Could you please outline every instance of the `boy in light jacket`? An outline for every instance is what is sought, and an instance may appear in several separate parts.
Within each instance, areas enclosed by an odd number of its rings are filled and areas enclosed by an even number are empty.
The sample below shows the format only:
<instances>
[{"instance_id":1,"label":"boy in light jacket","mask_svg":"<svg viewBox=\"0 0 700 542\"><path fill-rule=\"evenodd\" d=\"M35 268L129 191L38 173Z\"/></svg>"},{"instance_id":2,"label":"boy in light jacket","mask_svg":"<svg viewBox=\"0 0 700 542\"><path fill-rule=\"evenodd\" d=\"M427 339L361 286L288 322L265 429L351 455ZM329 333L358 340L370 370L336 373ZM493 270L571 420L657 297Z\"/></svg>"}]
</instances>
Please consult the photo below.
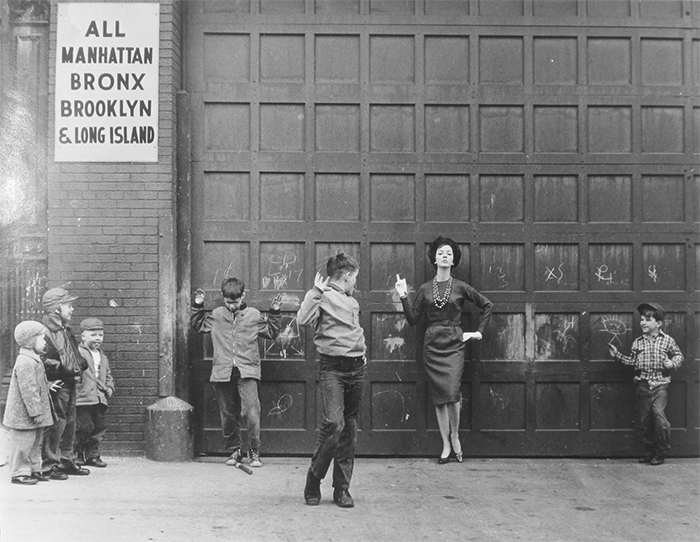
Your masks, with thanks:
<instances>
[{"instance_id":1,"label":"boy in light jacket","mask_svg":"<svg viewBox=\"0 0 700 542\"><path fill-rule=\"evenodd\" d=\"M77 415L76 454L79 459L83 459L85 465L101 468L108 466L100 457L100 446L106 431L106 422L105 417L108 407L108 399L114 395L115 386L111 372L108 358L100 347L104 340L104 324L100 319L92 317L84 319L81 323L81 343L78 348L88 367L83 373L81 382L77 388Z\"/></svg>"}]
</instances>

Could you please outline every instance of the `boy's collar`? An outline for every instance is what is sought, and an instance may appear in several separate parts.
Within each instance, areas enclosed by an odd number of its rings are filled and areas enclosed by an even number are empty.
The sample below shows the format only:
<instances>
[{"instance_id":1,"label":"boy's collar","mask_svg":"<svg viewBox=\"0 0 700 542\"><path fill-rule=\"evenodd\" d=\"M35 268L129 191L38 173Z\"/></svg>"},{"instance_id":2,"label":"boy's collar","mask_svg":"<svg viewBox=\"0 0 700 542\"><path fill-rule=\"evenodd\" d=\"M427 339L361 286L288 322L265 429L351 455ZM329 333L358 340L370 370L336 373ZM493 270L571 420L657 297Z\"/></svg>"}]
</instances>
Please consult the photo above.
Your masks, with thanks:
<instances>
[{"instance_id":1,"label":"boy's collar","mask_svg":"<svg viewBox=\"0 0 700 542\"><path fill-rule=\"evenodd\" d=\"M351 295L349 294L340 286L333 282L329 282L329 286L333 289L347 296Z\"/></svg>"},{"instance_id":2,"label":"boy's collar","mask_svg":"<svg viewBox=\"0 0 700 542\"><path fill-rule=\"evenodd\" d=\"M67 329L69 326L62 321L60 314L52 313L48 313L43 317L43 322L48 329L55 332L65 328Z\"/></svg>"},{"instance_id":3,"label":"boy's collar","mask_svg":"<svg viewBox=\"0 0 700 542\"><path fill-rule=\"evenodd\" d=\"M225 307L233 314L235 314L237 312L239 312L247 308L247 304L244 302L234 311L230 310L226 305Z\"/></svg>"},{"instance_id":4,"label":"boy's collar","mask_svg":"<svg viewBox=\"0 0 700 542\"><path fill-rule=\"evenodd\" d=\"M41 360L40 355L35 352L32 348L22 347L20 347L19 352L20 353L28 356L36 360Z\"/></svg>"}]
</instances>

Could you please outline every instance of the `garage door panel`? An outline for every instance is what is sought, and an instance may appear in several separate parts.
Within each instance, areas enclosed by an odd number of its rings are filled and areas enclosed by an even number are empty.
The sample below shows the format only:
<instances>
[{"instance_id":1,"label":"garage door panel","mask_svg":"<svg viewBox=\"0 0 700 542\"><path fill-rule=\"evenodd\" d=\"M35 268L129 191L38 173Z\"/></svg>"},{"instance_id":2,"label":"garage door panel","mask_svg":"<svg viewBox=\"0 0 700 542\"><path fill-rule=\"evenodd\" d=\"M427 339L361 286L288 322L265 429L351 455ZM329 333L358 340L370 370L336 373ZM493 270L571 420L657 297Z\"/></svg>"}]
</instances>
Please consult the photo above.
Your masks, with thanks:
<instances>
[{"instance_id":1,"label":"garage door panel","mask_svg":"<svg viewBox=\"0 0 700 542\"><path fill-rule=\"evenodd\" d=\"M421 357L423 328L407 326L394 286L397 272L409 283L411 301L418 286L435 275L426 255L429 243L440 234L452 237L460 245L463 260L453 272L495 302L495 312L482 340L467 343L460 426L468 455L636 455L632 371L609 359L608 342L627 353L640 331L635 306L641 299L660 301L668 310L666 326L691 361L697 358L698 331L691 293L699 288L696 197L699 177L684 174L696 163L700 110L695 104L700 38L675 1L633 3L628 0L488 1L438 0L237 0L188 4L186 83L192 110L192 283L207 289L207 309L220 304L220 282L227 276L238 276L247 282L247 302L265 312L276 294L283 295L282 330L277 340L261 340L263 428L267 454L310 454L321 419L317 361L311 331L296 325L295 311L329 256L343 251L361 264L357 291L370 362L361 415L358 453L382 455L436 455L441 443ZM696 365L688 362L675 373L670 406L676 450L697 454L698 384ZM193 342L199 448L216 454L224 452L210 388L211 340ZM479 310L468 309L461 320L465 331L478 326Z\"/></svg>"}]
</instances>

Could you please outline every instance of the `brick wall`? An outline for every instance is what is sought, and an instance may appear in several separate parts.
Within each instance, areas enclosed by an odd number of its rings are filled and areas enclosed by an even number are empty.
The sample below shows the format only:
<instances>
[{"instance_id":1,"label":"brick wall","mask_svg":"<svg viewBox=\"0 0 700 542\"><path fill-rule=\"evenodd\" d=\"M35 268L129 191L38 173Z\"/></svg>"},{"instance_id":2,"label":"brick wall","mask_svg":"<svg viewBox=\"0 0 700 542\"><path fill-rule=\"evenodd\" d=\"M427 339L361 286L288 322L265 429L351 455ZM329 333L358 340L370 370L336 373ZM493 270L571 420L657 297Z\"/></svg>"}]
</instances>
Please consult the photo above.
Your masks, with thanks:
<instances>
[{"instance_id":1,"label":"brick wall","mask_svg":"<svg viewBox=\"0 0 700 542\"><path fill-rule=\"evenodd\" d=\"M159 224L175 216L176 142L176 94L179 89L181 56L180 43L181 12L178 0L162 0L160 4L160 36L159 163L57 163L53 161L53 138L49 143L48 188L48 287L63 286L80 296L73 318L74 330L86 316L97 316L105 322L105 351L109 358L117 388L108 413L108 431L104 447L104 454L138 454L144 451L145 408L157 400L159 387L160 297L159 292L162 262L175 259L174 253L162 254L175 249L163 245ZM52 9L49 72L49 109L52 113L55 93L56 17ZM49 134L53 133L55 120L51 112Z\"/></svg>"}]
</instances>

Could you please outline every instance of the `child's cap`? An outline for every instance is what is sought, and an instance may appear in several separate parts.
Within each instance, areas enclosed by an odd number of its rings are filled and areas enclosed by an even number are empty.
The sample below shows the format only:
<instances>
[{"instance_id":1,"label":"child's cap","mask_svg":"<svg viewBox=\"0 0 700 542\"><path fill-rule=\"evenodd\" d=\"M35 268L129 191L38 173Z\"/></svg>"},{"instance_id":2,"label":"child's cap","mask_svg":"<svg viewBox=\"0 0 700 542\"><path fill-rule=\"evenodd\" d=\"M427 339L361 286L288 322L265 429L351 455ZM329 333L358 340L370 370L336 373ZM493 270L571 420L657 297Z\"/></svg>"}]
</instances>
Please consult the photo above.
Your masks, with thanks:
<instances>
[{"instance_id":1,"label":"child's cap","mask_svg":"<svg viewBox=\"0 0 700 542\"><path fill-rule=\"evenodd\" d=\"M38 322L29 320L31 321L23 321L16 326L14 332L14 336L17 343L20 347L27 347L31 348L33 345L33 341L37 336L42 335L47 331L44 325Z\"/></svg>"},{"instance_id":2,"label":"child's cap","mask_svg":"<svg viewBox=\"0 0 700 542\"><path fill-rule=\"evenodd\" d=\"M645 303L638 304L637 310L642 316L645 312L650 311L655 312L659 316L658 320L662 322L665 318L665 311L659 304L655 303Z\"/></svg>"},{"instance_id":3,"label":"child's cap","mask_svg":"<svg viewBox=\"0 0 700 542\"><path fill-rule=\"evenodd\" d=\"M61 304L72 302L78 299L78 297L71 294L63 288L56 287L58 288L51 288L45 292L42 298L42 304L45 311L50 312L59 308Z\"/></svg>"},{"instance_id":4,"label":"child's cap","mask_svg":"<svg viewBox=\"0 0 700 542\"><path fill-rule=\"evenodd\" d=\"M82 331L100 330L104 330L104 325L102 321L95 317L88 317L81 321L80 326Z\"/></svg>"}]
</instances>

